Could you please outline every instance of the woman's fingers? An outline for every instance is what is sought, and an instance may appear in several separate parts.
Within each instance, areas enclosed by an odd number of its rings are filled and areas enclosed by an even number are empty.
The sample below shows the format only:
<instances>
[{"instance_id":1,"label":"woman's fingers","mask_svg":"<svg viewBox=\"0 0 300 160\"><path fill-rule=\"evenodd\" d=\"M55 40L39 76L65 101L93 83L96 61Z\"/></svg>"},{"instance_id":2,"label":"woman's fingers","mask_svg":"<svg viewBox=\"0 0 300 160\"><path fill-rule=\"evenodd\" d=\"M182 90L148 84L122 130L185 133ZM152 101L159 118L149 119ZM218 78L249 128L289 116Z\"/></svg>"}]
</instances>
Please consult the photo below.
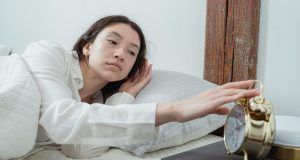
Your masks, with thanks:
<instances>
[{"instance_id":1,"label":"woman's fingers","mask_svg":"<svg viewBox=\"0 0 300 160\"><path fill-rule=\"evenodd\" d=\"M222 115L225 115L229 113L230 111L230 109L225 107L224 104L236 101L242 98L248 98L252 97L257 96L260 94L256 89L253 89L249 90L240 90L240 91L235 93L235 94L225 96L221 96L213 101L211 105L216 106L221 106L216 108L215 109L214 113Z\"/></svg>"},{"instance_id":2,"label":"woman's fingers","mask_svg":"<svg viewBox=\"0 0 300 160\"><path fill-rule=\"evenodd\" d=\"M242 98L246 97L244 98L248 98L260 95L260 92L256 89L252 89L250 90L246 90L242 92L239 93L237 97L238 99Z\"/></svg>"},{"instance_id":3,"label":"woman's fingers","mask_svg":"<svg viewBox=\"0 0 300 160\"><path fill-rule=\"evenodd\" d=\"M149 65L148 61L145 57L142 68L140 69L138 75L137 74L137 79L140 79L147 75L147 72Z\"/></svg>"},{"instance_id":4,"label":"woman's fingers","mask_svg":"<svg viewBox=\"0 0 300 160\"><path fill-rule=\"evenodd\" d=\"M152 69L152 64L150 64L149 65L148 60L144 65L142 73L138 76L137 81L142 81L146 79L149 79L151 77Z\"/></svg>"},{"instance_id":5,"label":"woman's fingers","mask_svg":"<svg viewBox=\"0 0 300 160\"><path fill-rule=\"evenodd\" d=\"M254 80L245 80L247 81L243 81L233 82L227 83L223 85L220 86L220 89L225 89L234 88L238 88L242 89L249 88L254 82Z\"/></svg>"},{"instance_id":6,"label":"woman's fingers","mask_svg":"<svg viewBox=\"0 0 300 160\"><path fill-rule=\"evenodd\" d=\"M144 62L142 69L142 72L140 76L142 77L146 75L147 70L148 66L148 61L145 57Z\"/></svg>"},{"instance_id":7,"label":"woman's fingers","mask_svg":"<svg viewBox=\"0 0 300 160\"><path fill-rule=\"evenodd\" d=\"M254 88L252 92L251 90L253 89L250 90L249 88L248 90L244 89L238 89L233 88L229 89L221 89L216 92L210 96L212 96L212 99L215 98L228 96L232 96L237 94L241 94L241 96L248 97L252 97L252 95L255 89ZM258 92L257 89L256 91ZM251 95L248 95L249 94Z\"/></svg>"},{"instance_id":8,"label":"woman's fingers","mask_svg":"<svg viewBox=\"0 0 300 160\"><path fill-rule=\"evenodd\" d=\"M145 58L145 64L144 64L142 77L144 77L148 75L149 73L149 69L150 65L148 61L149 60Z\"/></svg>"},{"instance_id":9,"label":"woman's fingers","mask_svg":"<svg viewBox=\"0 0 300 160\"><path fill-rule=\"evenodd\" d=\"M243 98L247 98L257 96L260 94L256 89L252 89L250 90L241 90L241 91L236 93L232 95L227 95L223 96L219 95L218 97L214 97L214 99L212 99L212 104L210 105L215 106L220 106L225 104L228 103L236 101L239 99Z\"/></svg>"},{"instance_id":10,"label":"woman's fingers","mask_svg":"<svg viewBox=\"0 0 300 160\"><path fill-rule=\"evenodd\" d=\"M151 75L149 76L151 76L152 70L152 66L154 65L150 64L149 65L147 69L147 76Z\"/></svg>"},{"instance_id":11,"label":"woman's fingers","mask_svg":"<svg viewBox=\"0 0 300 160\"><path fill-rule=\"evenodd\" d=\"M245 81L235 82L225 84L214 90L206 95L210 100L212 100L215 106L218 106L235 101L241 98L245 98L257 96L261 93L255 89L245 89L243 88L248 88L253 84L253 80L249 80Z\"/></svg>"}]
</instances>

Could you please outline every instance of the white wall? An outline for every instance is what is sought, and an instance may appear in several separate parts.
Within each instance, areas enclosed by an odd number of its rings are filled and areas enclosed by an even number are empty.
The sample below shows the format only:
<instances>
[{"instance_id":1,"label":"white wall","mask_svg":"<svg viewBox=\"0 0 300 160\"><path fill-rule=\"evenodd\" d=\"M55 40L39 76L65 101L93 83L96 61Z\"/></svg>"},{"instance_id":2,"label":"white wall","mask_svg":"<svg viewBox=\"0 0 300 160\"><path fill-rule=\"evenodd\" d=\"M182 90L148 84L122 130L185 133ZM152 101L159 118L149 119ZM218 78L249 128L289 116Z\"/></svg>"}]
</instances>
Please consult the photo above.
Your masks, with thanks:
<instances>
[{"instance_id":1,"label":"white wall","mask_svg":"<svg viewBox=\"0 0 300 160\"><path fill-rule=\"evenodd\" d=\"M300 70L300 17L299 19L300 11L300 1L296 0L261 0L260 34L258 55L258 79L262 80L265 86L265 96L272 101L275 109L275 113L279 114L300 116Z\"/></svg>"},{"instance_id":2,"label":"white wall","mask_svg":"<svg viewBox=\"0 0 300 160\"><path fill-rule=\"evenodd\" d=\"M144 31L149 47L149 56L150 62L154 64L154 69L164 69L175 70L201 77L203 76L204 38L205 32L206 0L0 0L0 44L6 44L14 47L15 52L22 52L28 43L42 39L47 39L60 44L67 49L71 49L73 45L82 33L93 23L101 17L113 14L122 14L127 16L139 24Z\"/></svg>"}]
</instances>

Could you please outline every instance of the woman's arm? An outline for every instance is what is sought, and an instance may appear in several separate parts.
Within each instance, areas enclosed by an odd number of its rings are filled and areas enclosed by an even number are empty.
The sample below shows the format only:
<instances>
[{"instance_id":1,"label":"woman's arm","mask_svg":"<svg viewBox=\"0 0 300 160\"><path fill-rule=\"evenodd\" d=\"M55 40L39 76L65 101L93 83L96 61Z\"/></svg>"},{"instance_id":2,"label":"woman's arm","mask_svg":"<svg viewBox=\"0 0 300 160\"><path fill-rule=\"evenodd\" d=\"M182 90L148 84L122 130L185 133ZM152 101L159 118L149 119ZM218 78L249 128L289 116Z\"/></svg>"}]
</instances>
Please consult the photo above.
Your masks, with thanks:
<instances>
[{"instance_id":1,"label":"woman's arm","mask_svg":"<svg viewBox=\"0 0 300 160\"><path fill-rule=\"evenodd\" d=\"M228 83L213 89L204 92L190 98L178 101L171 102L159 103L157 107L156 118L155 125L158 126L172 121L183 122L202 117L208 114L228 114L229 110L228 108L224 107L224 104L232 102L244 97L249 97L258 96L259 92L255 89L247 90L253 84L253 80L247 80L249 81L244 81Z\"/></svg>"}]
</instances>

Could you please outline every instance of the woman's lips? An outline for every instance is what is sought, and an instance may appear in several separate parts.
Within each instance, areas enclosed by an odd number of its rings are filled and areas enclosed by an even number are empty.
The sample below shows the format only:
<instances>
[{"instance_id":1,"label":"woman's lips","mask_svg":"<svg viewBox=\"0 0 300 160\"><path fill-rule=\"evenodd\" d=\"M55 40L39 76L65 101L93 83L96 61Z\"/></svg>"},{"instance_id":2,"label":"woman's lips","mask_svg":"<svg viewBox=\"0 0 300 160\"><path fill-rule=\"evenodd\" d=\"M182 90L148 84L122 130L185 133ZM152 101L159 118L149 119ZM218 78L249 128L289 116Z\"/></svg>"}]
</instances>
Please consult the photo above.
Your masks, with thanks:
<instances>
[{"instance_id":1,"label":"woman's lips","mask_svg":"<svg viewBox=\"0 0 300 160\"><path fill-rule=\"evenodd\" d=\"M121 65L119 63L113 62L109 62L106 64L114 66L120 70L121 72L122 68Z\"/></svg>"}]
</instances>

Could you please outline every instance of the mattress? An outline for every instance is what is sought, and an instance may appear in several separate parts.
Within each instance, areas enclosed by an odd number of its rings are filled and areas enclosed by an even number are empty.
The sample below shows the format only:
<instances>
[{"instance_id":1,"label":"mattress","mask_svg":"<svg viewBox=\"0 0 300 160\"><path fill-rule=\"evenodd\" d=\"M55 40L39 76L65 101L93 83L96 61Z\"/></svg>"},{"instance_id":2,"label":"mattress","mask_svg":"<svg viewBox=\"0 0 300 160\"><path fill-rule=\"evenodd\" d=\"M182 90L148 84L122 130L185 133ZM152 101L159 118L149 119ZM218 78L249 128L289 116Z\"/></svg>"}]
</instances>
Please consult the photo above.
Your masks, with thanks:
<instances>
[{"instance_id":1,"label":"mattress","mask_svg":"<svg viewBox=\"0 0 300 160\"><path fill-rule=\"evenodd\" d=\"M101 156L88 159L86 160L120 160L118 159L127 160L159 160L162 158L164 158L175 154L180 153L196 148L204 146L223 140L223 139L224 138L209 134L203 137L187 143L179 146L162 149L161 149L157 151L147 153L142 157L138 157L128 152L126 152L116 148L110 149L108 152ZM58 150L51 150L47 149L49 150L43 150L36 153L24 159L27 160L68 160L72 159L65 156Z\"/></svg>"}]
</instances>

